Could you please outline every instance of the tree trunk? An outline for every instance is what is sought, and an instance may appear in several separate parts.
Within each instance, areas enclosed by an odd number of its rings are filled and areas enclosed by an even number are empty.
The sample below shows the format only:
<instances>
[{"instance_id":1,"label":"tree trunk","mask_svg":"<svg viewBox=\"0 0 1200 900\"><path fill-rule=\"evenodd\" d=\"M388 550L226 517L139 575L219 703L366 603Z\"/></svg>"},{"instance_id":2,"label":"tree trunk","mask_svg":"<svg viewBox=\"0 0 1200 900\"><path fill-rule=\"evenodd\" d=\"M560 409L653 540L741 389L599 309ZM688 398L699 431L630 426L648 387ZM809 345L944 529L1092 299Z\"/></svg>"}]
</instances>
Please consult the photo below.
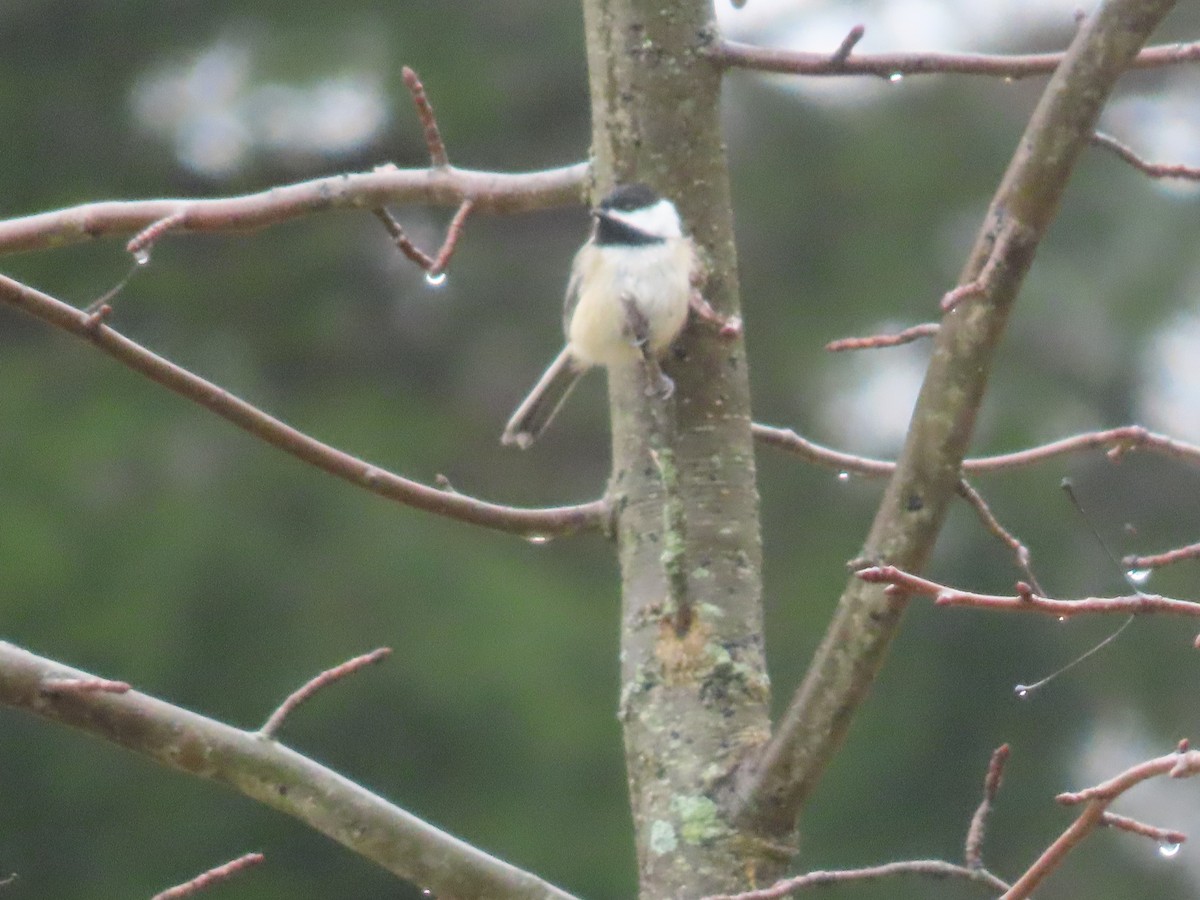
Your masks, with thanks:
<instances>
[{"instance_id":1,"label":"tree trunk","mask_svg":"<svg viewBox=\"0 0 1200 900\"><path fill-rule=\"evenodd\" d=\"M741 337L720 337L713 328L693 322L664 366L677 385L673 398L662 402L648 396L642 367L610 371L613 448L612 493L623 585L621 718L623 726L642 898L682 898L739 890L775 877L781 870L780 850L745 838L715 799L718 787L745 753L768 738L769 692L762 638L761 547L745 353ZM593 173L598 194L619 182L645 181L677 204L710 269L703 294L723 315L738 313L736 266L726 162L719 121L720 73L704 53L713 31L708 0L584 0L593 123Z\"/></svg>"}]
</instances>

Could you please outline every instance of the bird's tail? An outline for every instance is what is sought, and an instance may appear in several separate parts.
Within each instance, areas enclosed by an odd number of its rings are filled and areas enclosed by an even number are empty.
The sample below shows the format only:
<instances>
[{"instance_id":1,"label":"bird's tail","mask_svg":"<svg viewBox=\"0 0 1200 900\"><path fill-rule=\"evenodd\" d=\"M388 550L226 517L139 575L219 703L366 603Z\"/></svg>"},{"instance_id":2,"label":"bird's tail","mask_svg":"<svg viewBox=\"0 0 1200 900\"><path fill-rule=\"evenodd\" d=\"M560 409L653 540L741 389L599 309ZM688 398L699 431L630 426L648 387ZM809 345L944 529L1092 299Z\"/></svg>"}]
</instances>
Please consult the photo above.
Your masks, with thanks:
<instances>
[{"instance_id":1,"label":"bird's tail","mask_svg":"<svg viewBox=\"0 0 1200 900\"><path fill-rule=\"evenodd\" d=\"M564 348L513 414L506 426L501 438L501 443L525 449L545 430L582 374L568 348Z\"/></svg>"}]
</instances>

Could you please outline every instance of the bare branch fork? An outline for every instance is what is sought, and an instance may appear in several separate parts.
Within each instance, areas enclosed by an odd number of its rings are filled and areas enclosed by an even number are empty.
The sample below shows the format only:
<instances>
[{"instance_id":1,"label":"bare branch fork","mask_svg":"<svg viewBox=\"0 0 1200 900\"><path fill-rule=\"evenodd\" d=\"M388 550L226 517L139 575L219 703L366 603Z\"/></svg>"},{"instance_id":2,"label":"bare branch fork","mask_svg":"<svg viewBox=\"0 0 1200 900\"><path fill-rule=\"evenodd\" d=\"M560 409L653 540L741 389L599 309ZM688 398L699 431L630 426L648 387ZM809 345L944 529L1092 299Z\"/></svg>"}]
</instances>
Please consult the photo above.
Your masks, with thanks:
<instances>
[{"instance_id":1,"label":"bare branch fork","mask_svg":"<svg viewBox=\"0 0 1200 900\"><path fill-rule=\"evenodd\" d=\"M296 818L389 871L444 897L570 900L570 895L531 874L494 858L423 821L342 776L257 731L244 731L133 690L125 692L46 692L46 683L96 681L95 676L58 664L0 640L0 704L86 731L170 768L226 785L253 799Z\"/></svg>"},{"instance_id":2,"label":"bare branch fork","mask_svg":"<svg viewBox=\"0 0 1200 900\"><path fill-rule=\"evenodd\" d=\"M1188 778L1200 773L1200 752L1188 749L1187 740L1181 741L1176 752L1143 762L1096 786L1077 792L1060 794L1055 800L1063 806L1083 805L1083 809L1076 819L1042 854L1000 900L1022 900L1031 896L1033 891L1048 875L1059 867L1070 852L1099 826L1115 827L1156 840L1161 844L1177 846L1187 838L1180 832L1163 829L1110 813L1107 808L1125 792L1145 780L1163 775L1173 778Z\"/></svg>"},{"instance_id":3,"label":"bare branch fork","mask_svg":"<svg viewBox=\"0 0 1200 900\"><path fill-rule=\"evenodd\" d=\"M430 278L435 278L443 273L457 245L467 218L475 206L475 200L468 195L462 201L449 226L442 246L435 256L431 257L415 246L405 233L396 219L382 206L373 211L380 220L400 251L425 271ZM449 170L448 154L434 112L423 85L416 73L406 65L402 71L403 79L411 94L423 128L432 170Z\"/></svg>"}]
</instances>

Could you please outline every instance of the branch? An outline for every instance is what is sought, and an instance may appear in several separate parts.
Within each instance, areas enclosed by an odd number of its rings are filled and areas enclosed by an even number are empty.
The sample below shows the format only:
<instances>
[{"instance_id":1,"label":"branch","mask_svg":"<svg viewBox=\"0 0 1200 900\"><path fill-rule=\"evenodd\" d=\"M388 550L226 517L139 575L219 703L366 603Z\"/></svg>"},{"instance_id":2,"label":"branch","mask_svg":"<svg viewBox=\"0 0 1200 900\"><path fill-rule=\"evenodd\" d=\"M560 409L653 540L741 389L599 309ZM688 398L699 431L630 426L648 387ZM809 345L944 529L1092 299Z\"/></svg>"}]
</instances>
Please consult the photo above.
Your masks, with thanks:
<instances>
[{"instance_id":1,"label":"branch","mask_svg":"<svg viewBox=\"0 0 1200 900\"><path fill-rule=\"evenodd\" d=\"M1152 163L1143 159L1134 151L1114 137L1101 132L1097 132L1091 136L1091 144L1110 150L1121 159L1143 173L1153 178L1178 178L1188 180L1200 180L1200 168L1177 164Z\"/></svg>"},{"instance_id":2,"label":"branch","mask_svg":"<svg viewBox=\"0 0 1200 900\"><path fill-rule=\"evenodd\" d=\"M905 444L863 548L863 556L917 571L925 564L962 476L962 467L998 345L1041 238L1054 219L1076 163L1120 74L1133 63L1147 38L1173 5L1173 0L1106 0L1082 25L1046 87L987 212L959 281L970 284L987 266L994 273L985 295L955 308L942 321ZM849 582L806 675L775 732L759 754L748 759L731 782L731 801L736 817L769 837L791 834L801 808L844 739L848 727L878 673L905 609L906 599L855 578ZM885 68L888 75L906 70L894 57ZM1200 51L1171 48L1172 60ZM848 69L863 63L852 54L842 65Z\"/></svg>"},{"instance_id":3,"label":"branch","mask_svg":"<svg viewBox=\"0 0 1200 900\"><path fill-rule=\"evenodd\" d=\"M1062 805L1084 805L1084 809L1076 820L1043 853L1000 900L1024 900L1052 872L1060 866L1067 855L1098 826L1109 825L1123 826L1124 817L1116 817L1106 811L1108 806L1123 793L1148 778L1164 775L1174 778L1190 777L1200 772L1200 752L1187 750L1184 741L1177 752L1141 763L1099 785L1074 793L1062 793L1055 799ZM1186 837L1182 833L1156 829L1136 822L1139 827L1125 829L1148 835L1163 835L1171 839L1169 843L1177 845Z\"/></svg>"},{"instance_id":4,"label":"branch","mask_svg":"<svg viewBox=\"0 0 1200 900\"><path fill-rule=\"evenodd\" d=\"M959 590L902 570L893 565L867 567L856 572L856 577L867 583L888 585L886 592L896 595L901 594L933 597L936 605L974 608L1010 612L1034 612L1062 619L1080 615L1109 614L1133 615L1162 614L1200 618L1200 603L1147 594L1100 598L1092 597L1074 600L1051 599L1034 593L1023 583L1018 583L1017 593L1013 595L992 595Z\"/></svg>"},{"instance_id":5,"label":"branch","mask_svg":"<svg viewBox=\"0 0 1200 900\"><path fill-rule=\"evenodd\" d=\"M387 647L383 647L366 654L355 657L320 673L287 697L281 705L271 714L258 733L264 737L273 738L289 714L325 687L385 658L393 651Z\"/></svg>"},{"instance_id":6,"label":"branch","mask_svg":"<svg viewBox=\"0 0 1200 900\"><path fill-rule=\"evenodd\" d=\"M0 640L0 704L74 727L130 750L168 768L226 785L253 799L296 818L385 869L446 898L553 898L569 900L570 895L441 831L333 771L276 742L208 718L138 692L48 695L40 688L49 679L85 680L94 677L30 653Z\"/></svg>"},{"instance_id":7,"label":"branch","mask_svg":"<svg viewBox=\"0 0 1200 900\"><path fill-rule=\"evenodd\" d=\"M767 48L731 41L720 41L711 48L710 55L720 66L764 72L816 76L857 76L868 75L888 79L898 75L961 74L1003 78L1012 80L1052 74L1068 55L1064 52L1014 55L942 52L859 54L821 53ZM1150 69L1200 61L1200 42L1155 45L1142 50L1129 64L1129 68Z\"/></svg>"},{"instance_id":8,"label":"branch","mask_svg":"<svg viewBox=\"0 0 1200 900\"><path fill-rule=\"evenodd\" d=\"M1039 464L1055 457L1091 449L1108 448L1108 457L1117 463L1125 454L1134 450L1146 450L1193 465L1200 465L1200 447L1149 431L1141 426L1131 425L1111 429L1080 434L1016 452L964 459L960 470L965 476L1014 469ZM795 454L815 464L868 477L884 477L892 474L896 467L895 462L844 453L809 440L790 429L755 423L752 427L754 437L760 442Z\"/></svg>"},{"instance_id":9,"label":"branch","mask_svg":"<svg viewBox=\"0 0 1200 900\"><path fill-rule=\"evenodd\" d=\"M910 875L939 880L953 879L976 883L993 891L1005 891L1009 885L986 870L971 868L940 860L906 860L857 869L814 871L778 882L766 888L730 895L710 896L703 900L776 900L806 889L853 882L876 881L904 875Z\"/></svg>"},{"instance_id":10,"label":"branch","mask_svg":"<svg viewBox=\"0 0 1200 900\"><path fill-rule=\"evenodd\" d=\"M1105 431L1086 433L1013 453L964 460L961 469L964 473L986 473L1037 464L1059 455L1107 446L1109 458L1115 463L1133 449L1144 449L1192 464L1200 464L1200 448L1151 432L1140 426L1127 426ZM815 443L790 430L754 423L752 429L755 438L763 443L791 452L811 462L838 470L841 478L853 473L869 477L883 477L893 474L897 465L890 461L849 454ZM986 529L1011 549L1017 565L1038 591L1042 590L1032 570L1029 549L998 521L981 495L964 479L960 479L957 489L959 495L971 505ZM1128 569L1154 568L1189 558L1200 557L1200 543L1154 556L1125 558L1124 563Z\"/></svg>"},{"instance_id":11,"label":"branch","mask_svg":"<svg viewBox=\"0 0 1200 900\"><path fill-rule=\"evenodd\" d=\"M503 506L426 485L398 476L321 442L272 417L256 407L140 346L102 323L110 310L107 306L90 315L12 279L0 275L0 300L52 325L88 341L129 368L221 416L248 433L316 467L371 492L403 504L465 522L533 538L563 535L603 527L608 517L608 504L602 500L574 506L538 509Z\"/></svg>"},{"instance_id":12,"label":"branch","mask_svg":"<svg viewBox=\"0 0 1200 900\"><path fill-rule=\"evenodd\" d=\"M984 795L972 818L966 837L964 849L964 860L968 868L978 870L983 868L982 849L988 819L1003 779L1003 772L1010 753L1009 744L1004 744L995 750L990 761L984 784Z\"/></svg>"},{"instance_id":13,"label":"branch","mask_svg":"<svg viewBox=\"0 0 1200 900\"><path fill-rule=\"evenodd\" d=\"M834 340L827 343L824 349L830 352L841 352L854 350L873 349L897 346L913 342L919 339L936 335L939 328L938 323L922 323L893 334L885 334L862 337L851 337Z\"/></svg>"},{"instance_id":14,"label":"branch","mask_svg":"<svg viewBox=\"0 0 1200 900\"><path fill-rule=\"evenodd\" d=\"M246 869L263 862L264 854L250 853L207 871L186 882L154 895L153 900L177 900L195 895L211 886L227 880Z\"/></svg>"},{"instance_id":15,"label":"branch","mask_svg":"<svg viewBox=\"0 0 1200 900\"><path fill-rule=\"evenodd\" d=\"M1127 569L1152 569L1162 567L1187 560L1200 558L1200 543L1183 546L1159 554L1145 555L1130 555L1122 558L1122 565Z\"/></svg>"},{"instance_id":16,"label":"branch","mask_svg":"<svg viewBox=\"0 0 1200 900\"><path fill-rule=\"evenodd\" d=\"M141 232L169 219L171 231L204 232L244 231L262 228L314 213L336 209L369 210L391 203L419 203L456 207L471 199L475 212L506 214L583 203L588 169L586 162L572 166L530 173L510 174L460 169L449 166L420 169L401 169L385 165L371 172L342 174L273 188L258 193L226 198L198 199L166 199L98 202L0 221L0 253L52 248L101 237Z\"/></svg>"},{"instance_id":17,"label":"branch","mask_svg":"<svg viewBox=\"0 0 1200 900\"><path fill-rule=\"evenodd\" d=\"M1029 580L1033 587L1039 592L1043 591L1032 568L1031 554L1027 546L1002 525L980 493L965 479L965 478L959 480L958 493L972 508L986 529L994 536L1008 547L1013 554L1016 566Z\"/></svg>"}]
</instances>

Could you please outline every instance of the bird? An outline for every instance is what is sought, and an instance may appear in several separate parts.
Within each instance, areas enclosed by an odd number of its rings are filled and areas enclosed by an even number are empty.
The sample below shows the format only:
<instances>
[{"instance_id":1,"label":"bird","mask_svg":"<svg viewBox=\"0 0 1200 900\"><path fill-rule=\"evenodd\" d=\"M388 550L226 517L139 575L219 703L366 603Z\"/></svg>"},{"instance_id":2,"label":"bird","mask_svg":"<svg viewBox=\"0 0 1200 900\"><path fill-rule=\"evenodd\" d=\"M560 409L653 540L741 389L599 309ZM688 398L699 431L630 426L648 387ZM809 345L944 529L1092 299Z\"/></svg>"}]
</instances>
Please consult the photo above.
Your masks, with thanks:
<instances>
[{"instance_id":1,"label":"bird","mask_svg":"<svg viewBox=\"0 0 1200 900\"><path fill-rule=\"evenodd\" d=\"M658 367L658 361L683 329L692 303L699 260L693 241L683 233L681 218L673 203L642 182L616 185L593 210L591 233L574 257L564 303L563 322L566 344L515 411L503 431L501 443L527 449L551 421L581 376L594 366L614 367L642 360L658 381L657 390L668 398L674 385Z\"/></svg>"}]
</instances>

